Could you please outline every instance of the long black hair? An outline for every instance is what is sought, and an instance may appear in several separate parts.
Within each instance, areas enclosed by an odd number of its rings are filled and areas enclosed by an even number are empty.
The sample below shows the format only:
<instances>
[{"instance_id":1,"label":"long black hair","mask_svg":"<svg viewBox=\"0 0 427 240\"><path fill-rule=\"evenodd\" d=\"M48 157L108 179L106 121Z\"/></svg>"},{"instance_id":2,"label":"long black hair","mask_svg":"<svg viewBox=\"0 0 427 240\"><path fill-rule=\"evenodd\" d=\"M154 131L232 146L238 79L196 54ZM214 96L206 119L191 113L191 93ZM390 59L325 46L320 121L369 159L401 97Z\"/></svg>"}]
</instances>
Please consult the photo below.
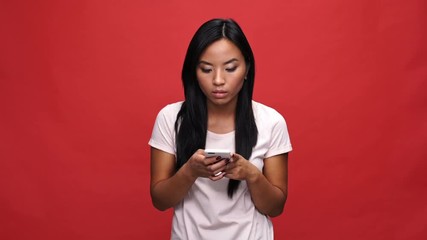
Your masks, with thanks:
<instances>
[{"instance_id":1,"label":"long black hair","mask_svg":"<svg viewBox=\"0 0 427 240\"><path fill-rule=\"evenodd\" d=\"M213 19L206 22L198 29L190 42L185 58L182 71L182 79L184 90L185 99L179 112L175 124L177 155L177 170L187 161L197 149L205 149L207 130L207 114L206 97L201 90L199 86L196 74L196 70L200 60L200 57L206 48L216 41L225 38L234 43L240 50L245 59L247 70L247 74L243 86L238 95L235 119L235 151L248 160L252 153L252 149L256 143L258 134L252 107L252 98L254 85L255 65L253 53L249 43L239 25L233 19ZM230 198L237 189L240 181L236 180L230 180L228 187L228 194Z\"/></svg>"}]
</instances>

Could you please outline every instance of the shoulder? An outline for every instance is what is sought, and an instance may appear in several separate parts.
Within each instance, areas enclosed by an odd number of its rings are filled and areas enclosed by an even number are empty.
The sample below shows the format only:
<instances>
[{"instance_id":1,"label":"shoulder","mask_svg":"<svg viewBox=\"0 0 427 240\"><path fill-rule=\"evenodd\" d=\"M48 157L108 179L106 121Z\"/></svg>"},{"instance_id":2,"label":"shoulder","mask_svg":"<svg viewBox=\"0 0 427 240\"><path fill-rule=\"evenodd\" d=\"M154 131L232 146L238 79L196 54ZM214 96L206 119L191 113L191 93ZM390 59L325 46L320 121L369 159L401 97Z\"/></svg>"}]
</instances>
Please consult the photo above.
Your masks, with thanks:
<instances>
[{"instance_id":1,"label":"shoulder","mask_svg":"<svg viewBox=\"0 0 427 240\"><path fill-rule=\"evenodd\" d=\"M174 128L177 116L183 102L175 102L177 103L172 103L165 106L159 111L153 128L152 135L148 144L153 147L169 153L174 154L176 150L174 146L175 140Z\"/></svg>"},{"instance_id":2,"label":"shoulder","mask_svg":"<svg viewBox=\"0 0 427 240\"><path fill-rule=\"evenodd\" d=\"M164 127L166 126L173 127L174 124L176 120L178 112L180 111L183 101L179 101L181 102L177 102L169 104L165 106L158 112L156 120L156 123Z\"/></svg>"},{"instance_id":3,"label":"shoulder","mask_svg":"<svg viewBox=\"0 0 427 240\"><path fill-rule=\"evenodd\" d=\"M283 116L275 109L271 107L255 101L252 101L252 104L255 118L257 122L260 122L274 124L278 122L283 122L285 121Z\"/></svg>"},{"instance_id":4,"label":"shoulder","mask_svg":"<svg viewBox=\"0 0 427 240\"><path fill-rule=\"evenodd\" d=\"M284 117L277 110L273 108L257 102L253 102L253 106L255 119L257 125L258 133L258 143L257 143L260 148L266 147L267 149L263 156L265 158L266 158L291 151L292 149L286 122Z\"/></svg>"},{"instance_id":5,"label":"shoulder","mask_svg":"<svg viewBox=\"0 0 427 240\"><path fill-rule=\"evenodd\" d=\"M183 101L179 101L177 102L168 104L161 109L160 112L163 113L176 113L174 112L178 113L183 103Z\"/></svg>"},{"instance_id":6,"label":"shoulder","mask_svg":"<svg viewBox=\"0 0 427 240\"><path fill-rule=\"evenodd\" d=\"M161 116L170 118L171 117L176 117L181 108L183 101L179 101L179 102L172 103L165 106L159 111L158 116L159 117Z\"/></svg>"}]
</instances>

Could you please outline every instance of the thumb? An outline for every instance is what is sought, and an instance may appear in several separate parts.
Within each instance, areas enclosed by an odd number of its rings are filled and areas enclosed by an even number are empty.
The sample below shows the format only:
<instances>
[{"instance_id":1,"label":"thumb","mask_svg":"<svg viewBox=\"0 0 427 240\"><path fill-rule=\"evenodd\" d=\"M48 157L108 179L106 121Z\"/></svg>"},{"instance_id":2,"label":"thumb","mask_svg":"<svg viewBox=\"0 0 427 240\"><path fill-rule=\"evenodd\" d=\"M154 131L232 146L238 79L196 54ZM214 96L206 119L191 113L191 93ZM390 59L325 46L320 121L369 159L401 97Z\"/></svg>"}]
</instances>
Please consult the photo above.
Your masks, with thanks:
<instances>
[{"instance_id":1,"label":"thumb","mask_svg":"<svg viewBox=\"0 0 427 240\"><path fill-rule=\"evenodd\" d=\"M243 157L242 156L236 153L233 153L230 159L230 163L231 162L237 161L239 158Z\"/></svg>"}]
</instances>

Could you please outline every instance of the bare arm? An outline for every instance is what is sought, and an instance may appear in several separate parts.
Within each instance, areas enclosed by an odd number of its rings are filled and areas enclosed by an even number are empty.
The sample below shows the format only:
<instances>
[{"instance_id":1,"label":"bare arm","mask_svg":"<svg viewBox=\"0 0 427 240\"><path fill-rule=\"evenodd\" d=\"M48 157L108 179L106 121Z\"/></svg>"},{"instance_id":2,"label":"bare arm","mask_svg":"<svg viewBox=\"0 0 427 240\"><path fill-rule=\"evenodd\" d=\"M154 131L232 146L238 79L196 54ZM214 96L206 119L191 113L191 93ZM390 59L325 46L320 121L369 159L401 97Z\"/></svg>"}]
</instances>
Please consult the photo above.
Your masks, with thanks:
<instances>
[{"instance_id":1,"label":"bare arm","mask_svg":"<svg viewBox=\"0 0 427 240\"><path fill-rule=\"evenodd\" d=\"M215 181L222 178L224 174L215 177L214 174L223 170L225 166L225 160L218 162L216 162L215 158L206 158L203 154L203 150L199 150L176 172L176 161L175 156L171 154L152 147L151 150L151 169L150 192L153 205L160 210L164 210L173 207L181 201L187 194L189 190L198 177L207 177Z\"/></svg>"},{"instance_id":2,"label":"bare arm","mask_svg":"<svg viewBox=\"0 0 427 240\"><path fill-rule=\"evenodd\" d=\"M238 154L233 155L233 162L231 162L227 168L227 173L225 176L233 179L246 180L252 199L256 208L262 213L274 217L280 215L283 211L287 196L287 185L288 167L287 165L288 153L283 154L271 157L264 160L264 165L263 172L259 171L255 166Z\"/></svg>"},{"instance_id":3,"label":"bare arm","mask_svg":"<svg viewBox=\"0 0 427 240\"><path fill-rule=\"evenodd\" d=\"M162 151L155 148L151 148L151 171L150 192L153 205L160 210L165 210L176 205L180 201L182 200L196 179L187 173L184 166L175 173L176 160L174 155Z\"/></svg>"}]
</instances>

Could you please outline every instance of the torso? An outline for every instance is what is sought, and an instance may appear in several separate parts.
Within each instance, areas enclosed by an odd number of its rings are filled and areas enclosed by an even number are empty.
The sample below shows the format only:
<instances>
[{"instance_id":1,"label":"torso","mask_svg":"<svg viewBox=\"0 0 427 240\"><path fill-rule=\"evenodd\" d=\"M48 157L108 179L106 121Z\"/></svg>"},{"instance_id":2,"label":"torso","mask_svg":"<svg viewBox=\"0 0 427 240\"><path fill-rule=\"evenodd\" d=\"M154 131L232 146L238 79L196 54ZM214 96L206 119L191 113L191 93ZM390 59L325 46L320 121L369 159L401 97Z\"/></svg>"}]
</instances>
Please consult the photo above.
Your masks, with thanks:
<instances>
[{"instance_id":1,"label":"torso","mask_svg":"<svg viewBox=\"0 0 427 240\"><path fill-rule=\"evenodd\" d=\"M198 178L182 202L175 207L172 228L172 239L273 239L273 228L270 219L258 211L253 204L246 182L242 181L232 199L228 198L227 191L228 179L224 178L218 181L212 181L206 178ZM254 116L258 129L258 140L249 161L262 171L265 158L278 154L290 151L291 147L285 123L281 115L273 109L253 101ZM159 133L154 134L150 141L151 146L176 155L174 125L181 103L176 103L165 107L157 122L161 130L152 131ZM209 126L206 141L206 148L224 148L234 152L235 148L234 137L234 122L231 128L223 128L219 122Z\"/></svg>"}]
</instances>

